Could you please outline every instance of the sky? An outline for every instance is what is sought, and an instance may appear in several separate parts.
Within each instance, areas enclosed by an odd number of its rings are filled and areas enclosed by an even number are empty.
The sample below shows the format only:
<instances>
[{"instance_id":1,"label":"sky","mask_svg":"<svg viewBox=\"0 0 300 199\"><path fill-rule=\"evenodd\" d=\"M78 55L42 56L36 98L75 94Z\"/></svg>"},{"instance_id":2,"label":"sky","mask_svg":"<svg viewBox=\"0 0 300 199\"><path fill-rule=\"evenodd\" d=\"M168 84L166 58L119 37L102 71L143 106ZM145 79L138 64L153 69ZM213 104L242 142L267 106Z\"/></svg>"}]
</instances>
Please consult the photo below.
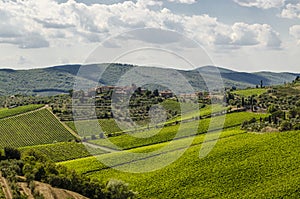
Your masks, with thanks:
<instances>
[{"instance_id":1,"label":"sky","mask_svg":"<svg viewBox=\"0 0 300 199\"><path fill-rule=\"evenodd\" d=\"M193 68L207 65L214 65L240 71L273 71L300 72L300 0L147 0L138 0L132 1L114 0L0 0L0 68L27 69L66 64L81 64L99 62L118 62L136 64L189 69L188 63L192 63Z\"/></svg>"}]
</instances>

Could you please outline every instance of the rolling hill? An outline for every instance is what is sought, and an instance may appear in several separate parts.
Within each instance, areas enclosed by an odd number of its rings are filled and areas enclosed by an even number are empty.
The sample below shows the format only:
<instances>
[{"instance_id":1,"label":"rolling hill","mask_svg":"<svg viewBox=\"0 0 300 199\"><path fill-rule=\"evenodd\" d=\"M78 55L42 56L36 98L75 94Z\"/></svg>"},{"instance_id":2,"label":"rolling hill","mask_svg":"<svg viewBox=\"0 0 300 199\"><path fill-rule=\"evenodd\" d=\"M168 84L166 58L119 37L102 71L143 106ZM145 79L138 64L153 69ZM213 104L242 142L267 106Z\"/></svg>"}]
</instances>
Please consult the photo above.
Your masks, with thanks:
<instances>
[{"instance_id":1,"label":"rolling hill","mask_svg":"<svg viewBox=\"0 0 300 199\"><path fill-rule=\"evenodd\" d=\"M66 93L73 88L75 78L81 65L64 65L38 69L22 70L0 69L0 95L2 96L7 95L20 94L33 95L31 94L44 95L53 95L61 93ZM218 67L218 69L226 87L230 87L235 86L240 88L252 87L259 84L262 79L265 85L273 85L282 84L285 82L290 82L296 78L300 74L292 73L284 73L262 72L250 73L234 71ZM86 65L84 69L85 74L78 78L87 85L87 86L98 80L98 74L103 72L102 78L98 81L101 85L112 85L116 84L122 75L137 66L122 64L110 64L108 68L104 71L104 67L108 64L99 64L97 65ZM191 70L181 70L157 68L151 68L154 75L161 72L167 73L176 78L176 72L181 73L196 90L204 90L206 86L202 76L214 81L218 75L215 71L216 66L206 66ZM141 79L152 74L142 74ZM175 86L181 86L180 84Z\"/></svg>"}]
</instances>

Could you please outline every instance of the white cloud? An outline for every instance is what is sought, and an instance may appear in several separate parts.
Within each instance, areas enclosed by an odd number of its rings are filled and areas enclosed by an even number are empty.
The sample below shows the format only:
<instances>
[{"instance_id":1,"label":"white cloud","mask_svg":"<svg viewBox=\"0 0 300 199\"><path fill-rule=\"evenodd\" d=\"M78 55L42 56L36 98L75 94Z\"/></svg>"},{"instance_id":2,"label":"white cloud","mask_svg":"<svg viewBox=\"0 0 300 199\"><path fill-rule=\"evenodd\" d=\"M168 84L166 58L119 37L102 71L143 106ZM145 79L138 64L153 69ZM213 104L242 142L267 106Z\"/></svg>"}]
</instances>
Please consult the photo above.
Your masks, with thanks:
<instances>
[{"instance_id":1,"label":"white cloud","mask_svg":"<svg viewBox=\"0 0 300 199\"><path fill-rule=\"evenodd\" d=\"M298 40L298 44L300 44L300 25L295 25L291 27L290 27L289 31L290 35L294 37L294 38Z\"/></svg>"},{"instance_id":2,"label":"white cloud","mask_svg":"<svg viewBox=\"0 0 300 199\"><path fill-rule=\"evenodd\" d=\"M185 4L191 4L196 3L197 0L167 0L170 2L180 3Z\"/></svg>"},{"instance_id":3,"label":"white cloud","mask_svg":"<svg viewBox=\"0 0 300 199\"><path fill-rule=\"evenodd\" d=\"M203 45L214 47L226 46L232 48L236 48L244 46L249 46L275 48L280 48L281 42L278 33L273 30L269 25L261 24L256 24L236 23L232 25L228 25L220 22L215 18L205 15L195 15L189 16L177 14L163 7L162 1L146 0L138 0L137 2L127 1L110 5L98 4L88 5L71 0L61 4L51 0L28 0L26 1L0 1L0 43L5 43L14 44L22 48L31 48L69 46L80 43L97 43L112 35L138 28L148 28L146 27L169 29L181 32L194 39ZM153 41L152 35L143 35L144 41ZM271 3L261 4L265 7L279 4L279 0L271 0L278 3ZM184 3L193 3L197 0L177 0L177 2Z\"/></svg>"},{"instance_id":4,"label":"white cloud","mask_svg":"<svg viewBox=\"0 0 300 199\"><path fill-rule=\"evenodd\" d=\"M38 32L36 32L30 27L30 28L25 25L27 21L21 18L22 17L15 16L11 13L8 11L1 9L0 10L0 19L1 17L0 26L0 43L6 43L18 45L21 48L35 48L48 47L49 45L48 41ZM26 24L30 25L30 23Z\"/></svg>"},{"instance_id":5,"label":"white cloud","mask_svg":"<svg viewBox=\"0 0 300 199\"><path fill-rule=\"evenodd\" d=\"M242 6L249 7L255 7L263 9L278 8L284 6L286 0L234 0L234 2L235 2Z\"/></svg>"},{"instance_id":6,"label":"white cloud","mask_svg":"<svg viewBox=\"0 0 300 199\"><path fill-rule=\"evenodd\" d=\"M257 30L257 25L250 25L243 23L235 23L232 27L231 39L233 44L238 45L248 45L248 46L260 44L259 43L258 37L260 33L261 32Z\"/></svg>"},{"instance_id":7,"label":"white cloud","mask_svg":"<svg viewBox=\"0 0 300 199\"><path fill-rule=\"evenodd\" d=\"M281 17L286 18L291 18L289 19L296 18L300 18L300 3L296 4L290 4L286 5L286 7L282 10L281 15Z\"/></svg>"}]
</instances>

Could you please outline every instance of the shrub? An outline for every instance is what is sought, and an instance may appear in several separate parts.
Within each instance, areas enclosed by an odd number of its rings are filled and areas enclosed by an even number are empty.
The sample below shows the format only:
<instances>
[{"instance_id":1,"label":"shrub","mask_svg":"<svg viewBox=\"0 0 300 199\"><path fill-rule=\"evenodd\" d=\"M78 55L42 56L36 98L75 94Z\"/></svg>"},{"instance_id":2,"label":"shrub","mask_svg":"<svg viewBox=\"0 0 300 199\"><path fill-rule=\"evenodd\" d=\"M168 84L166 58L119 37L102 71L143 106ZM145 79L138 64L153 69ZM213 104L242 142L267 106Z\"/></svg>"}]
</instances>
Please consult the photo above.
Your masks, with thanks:
<instances>
[{"instance_id":1,"label":"shrub","mask_svg":"<svg viewBox=\"0 0 300 199\"><path fill-rule=\"evenodd\" d=\"M135 192L134 192L128 188L128 184L124 183L123 181L111 179L107 184L105 189L106 197L106 198L117 199L131 199L136 198L137 193Z\"/></svg>"},{"instance_id":2,"label":"shrub","mask_svg":"<svg viewBox=\"0 0 300 199\"><path fill-rule=\"evenodd\" d=\"M281 123L279 130L282 131L287 131L292 129L292 124L290 122L286 121L285 121Z\"/></svg>"},{"instance_id":3,"label":"shrub","mask_svg":"<svg viewBox=\"0 0 300 199\"><path fill-rule=\"evenodd\" d=\"M293 126L293 130L300 130L300 123L298 123Z\"/></svg>"}]
</instances>

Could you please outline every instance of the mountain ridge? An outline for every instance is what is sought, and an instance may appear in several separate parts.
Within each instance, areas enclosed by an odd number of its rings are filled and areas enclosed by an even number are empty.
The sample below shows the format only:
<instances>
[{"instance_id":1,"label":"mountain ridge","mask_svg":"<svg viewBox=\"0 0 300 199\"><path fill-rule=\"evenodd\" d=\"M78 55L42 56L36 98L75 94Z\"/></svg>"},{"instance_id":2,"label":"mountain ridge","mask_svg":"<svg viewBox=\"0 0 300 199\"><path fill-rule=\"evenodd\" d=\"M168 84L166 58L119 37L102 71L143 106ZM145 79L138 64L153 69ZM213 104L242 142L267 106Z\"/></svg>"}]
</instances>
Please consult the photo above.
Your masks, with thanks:
<instances>
[{"instance_id":1,"label":"mountain ridge","mask_svg":"<svg viewBox=\"0 0 300 199\"><path fill-rule=\"evenodd\" d=\"M101 85L114 85L119 81L120 77L130 70L140 66L117 63L111 64L105 63L100 64L91 64L87 65L73 64L53 66L44 68L22 70L6 69L0 69L0 95L3 96L15 94L32 95L53 95L61 93L66 93L73 88L76 75L81 67L85 67L86 73L84 76L78 76L78 78L84 81L88 85L94 85L97 80ZM178 72L182 74L194 88L196 90L205 90L206 88L205 82L201 76L204 76L213 81L220 75L222 76L225 87L235 87L239 88L254 87L260 84L261 79L264 85L275 85L293 81L300 73L263 71L250 73L248 72L240 72L216 66L204 66L191 70L181 70L166 68L151 67L150 73L155 70L169 72L172 77L173 72ZM98 73L103 73L102 77L99 81L98 80ZM152 75L156 75L154 71Z\"/></svg>"}]
</instances>

